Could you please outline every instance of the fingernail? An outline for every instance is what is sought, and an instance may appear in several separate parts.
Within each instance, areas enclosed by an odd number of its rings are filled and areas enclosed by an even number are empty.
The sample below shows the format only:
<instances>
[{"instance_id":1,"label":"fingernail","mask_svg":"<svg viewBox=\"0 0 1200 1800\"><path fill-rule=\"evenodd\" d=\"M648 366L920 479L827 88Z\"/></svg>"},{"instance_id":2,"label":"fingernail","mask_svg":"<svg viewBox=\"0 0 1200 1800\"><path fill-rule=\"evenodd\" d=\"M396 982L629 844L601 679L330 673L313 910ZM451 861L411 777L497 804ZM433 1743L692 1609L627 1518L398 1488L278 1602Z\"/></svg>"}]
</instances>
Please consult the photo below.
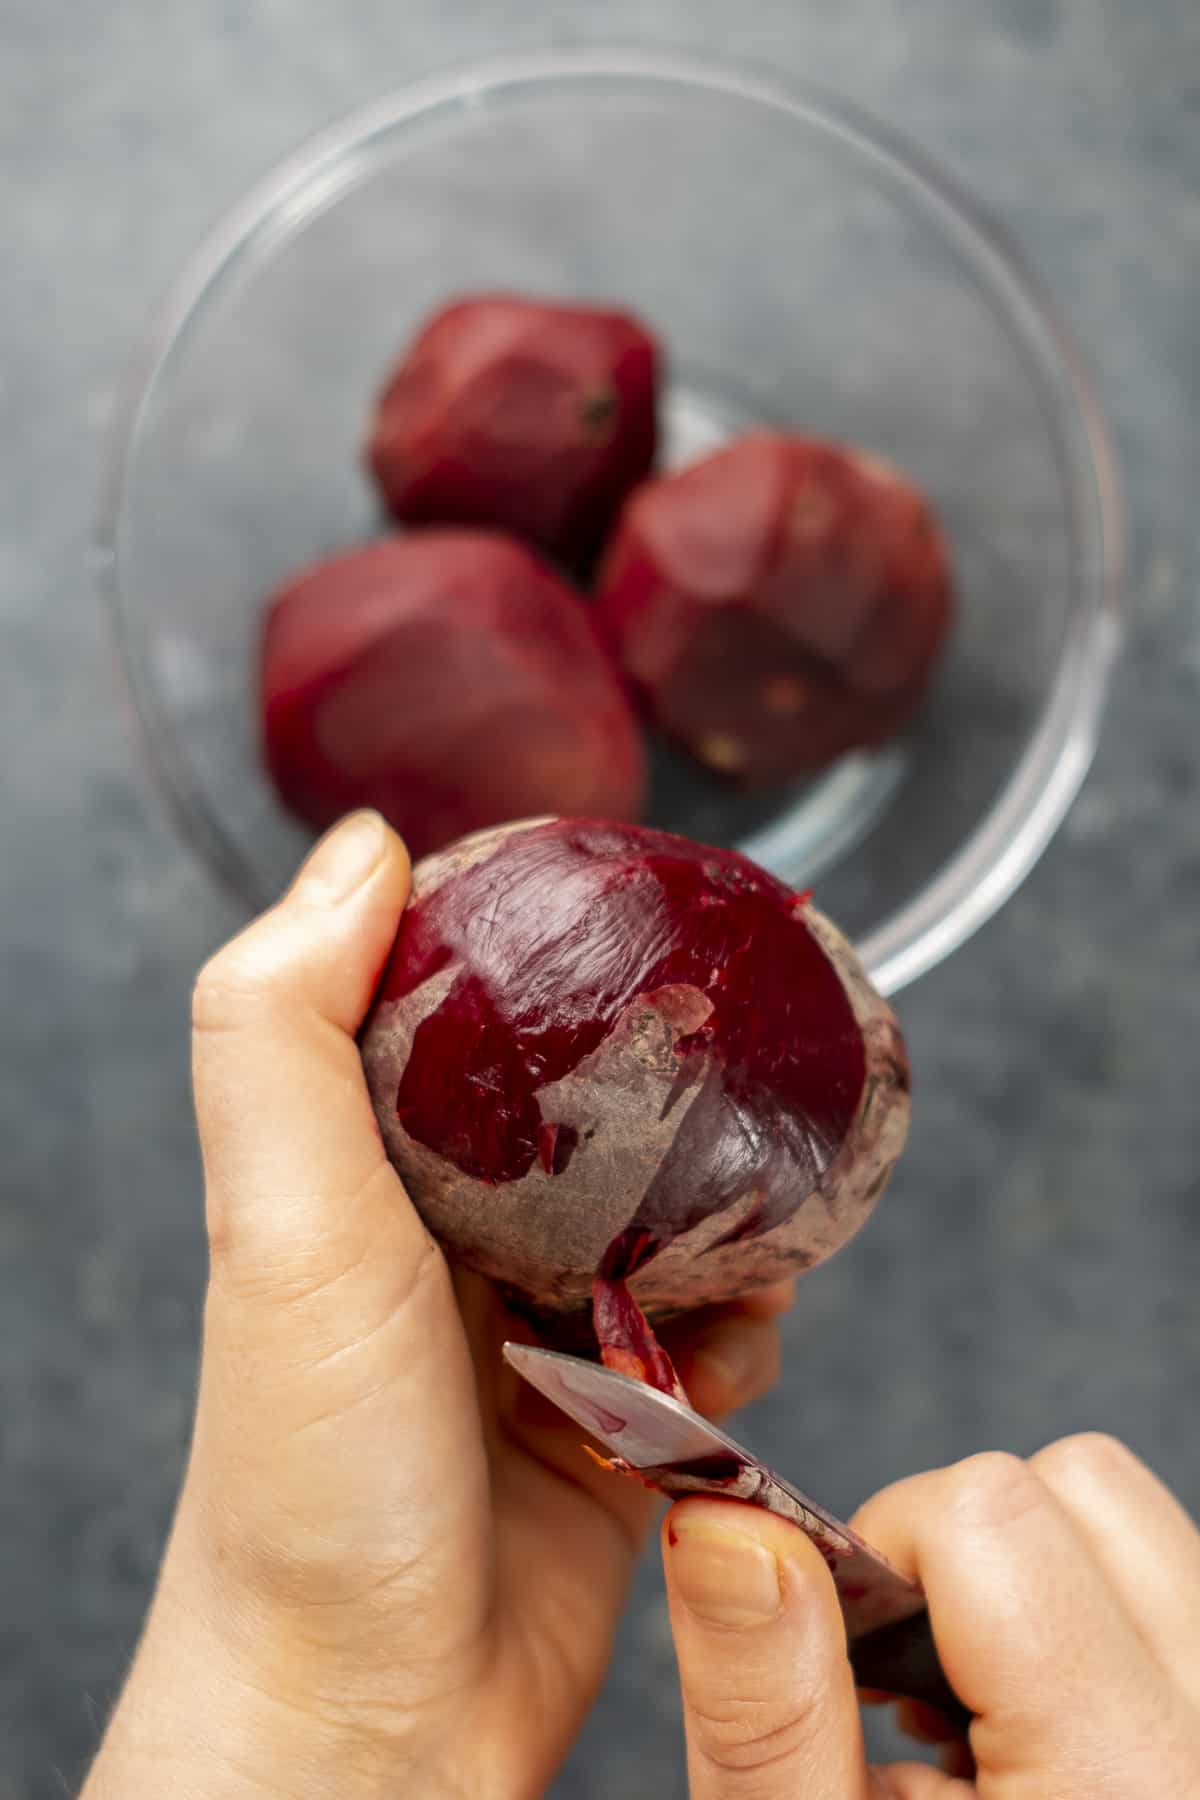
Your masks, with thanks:
<instances>
[{"instance_id":1,"label":"fingernail","mask_svg":"<svg viewBox=\"0 0 1200 1800\"><path fill-rule=\"evenodd\" d=\"M783 1602L778 1559L754 1538L736 1528L686 1514L670 1523L668 1537L670 1564L675 1589L694 1616L714 1626L737 1629L764 1625L777 1615Z\"/></svg>"},{"instance_id":2,"label":"fingernail","mask_svg":"<svg viewBox=\"0 0 1200 1800\"><path fill-rule=\"evenodd\" d=\"M385 842L384 822L377 812L367 810L352 814L336 826L321 839L301 869L296 885L306 899L326 904L341 902L359 888L380 862Z\"/></svg>"}]
</instances>

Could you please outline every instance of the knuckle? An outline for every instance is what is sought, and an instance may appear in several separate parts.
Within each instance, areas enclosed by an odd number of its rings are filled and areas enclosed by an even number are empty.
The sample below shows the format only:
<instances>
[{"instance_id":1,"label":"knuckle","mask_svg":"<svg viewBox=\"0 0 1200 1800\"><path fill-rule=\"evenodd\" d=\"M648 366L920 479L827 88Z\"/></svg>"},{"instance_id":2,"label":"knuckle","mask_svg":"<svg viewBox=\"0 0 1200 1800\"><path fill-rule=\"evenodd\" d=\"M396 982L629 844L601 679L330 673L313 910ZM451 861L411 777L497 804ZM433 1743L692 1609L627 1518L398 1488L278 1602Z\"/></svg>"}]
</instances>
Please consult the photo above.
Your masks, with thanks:
<instances>
[{"instance_id":1,"label":"knuckle","mask_svg":"<svg viewBox=\"0 0 1200 1800\"><path fill-rule=\"evenodd\" d=\"M244 1017L247 1000L254 996L260 985L246 968L236 945L229 945L218 952L203 966L194 984L192 998L192 1030L199 1035L219 1034Z\"/></svg>"},{"instance_id":2,"label":"knuckle","mask_svg":"<svg viewBox=\"0 0 1200 1800\"><path fill-rule=\"evenodd\" d=\"M1006 1452L987 1452L965 1459L950 1471L951 1504L954 1515L967 1527L1001 1530L1017 1525L1028 1516L1041 1510L1047 1502L1047 1491L1035 1472L1024 1459Z\"/></svg>"},{"instance_id":3,"label":"knuckle","mask_svg":"<svg viewBox=\"0 0 1200 1800\"><path fill-rule=\"evenodd\" d=\"M1034 1467L1053 1478L1061 1476L1069 1479L1080 1476L1090 1479L1118 1480L1140 1467L1135 1455L1122 1441L1111 1435L1100 1431L1089 1431L1070 1435L1047 1446L1032 1459Z\"/></svg>"},{"instance_id":4,"label":"knuckle","mask_svg":"<svg viewBox=\"0 0 1200 1800\"><path fill-rule=\"evenodd\" d=\"M724 1372L724 1386L739 1405L768 1393L778 1381L780 1369L779 1335L771 1324L764 1322L742 1326L744 1336L738 1352L729 1366L725 1364L719 1342L716 1351L715 1366L718 1373Z\"/></svg>"},{"instance_id":5,"label":"knuckle","mask_svg":"<svg viewBox=\"0 0 1200 1800\"><path fill-rule=\"evenodd\" d=\"M457 1317L457 1311L449 1267L440 1245L424 1227L420 1226L415 1246L404 1254L395 1257L395 1277L387 1292L386 1316L391 1322L402 1318L419 1322L435 1317ZM388 1164L381 1164L379 1174L389 1186L394 1178ZM380 1249L377 1239L372 1239L372 1253L378 1257Z\"/></svg>"},{"instance_id":6,"label":"knuckle","mask_svg":"<svg viewBox=\"0 0 1200 1800\"><path fill-rule=\"evenodd\" d=\"M276 908L216 952L201 969L193 988L192 1007L193 1030L199 1035L218 1034L238 1026L286 989L304 946L292 924Z\"/></svg>"},{"instance_id":7,"label":"knuckle","mask_svg":"<svg viewBox=\"0 0 1200 1800\"><path fill-rule=\"evenodd\" d=\"M724 1778L723 1792L753 1791L764 1771L793 1764L799 1777L811 1735L808 1718L793 1707L781 1715L779 1704L757 1698L711 1695L689 1696L692 1747L708 1769Z\"/></svg>"}]
</instances>

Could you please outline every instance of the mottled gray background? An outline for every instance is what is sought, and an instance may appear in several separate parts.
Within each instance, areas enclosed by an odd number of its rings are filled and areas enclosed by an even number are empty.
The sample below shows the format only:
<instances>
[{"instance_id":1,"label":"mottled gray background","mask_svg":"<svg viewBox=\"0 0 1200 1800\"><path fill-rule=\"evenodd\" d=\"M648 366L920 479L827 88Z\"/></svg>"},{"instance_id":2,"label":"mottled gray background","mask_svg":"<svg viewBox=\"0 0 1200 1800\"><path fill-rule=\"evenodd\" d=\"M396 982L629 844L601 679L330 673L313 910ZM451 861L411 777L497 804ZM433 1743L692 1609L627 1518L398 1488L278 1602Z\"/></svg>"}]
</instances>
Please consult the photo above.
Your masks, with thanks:
<instances>
[{"instance_id":1,"label":"mottled gray background","mask_svg":"<svg viewBox=\"0 0 1200 1800\"><path fill-rule=\"evenodd\" d=\"M1098 373L1122 452L1132 515L1131 634L1095 773L1056 845L1002 916L901 1003L921 1084L915 1136L902 1175L869 1232L804 1288L782 1387L745 1422L746 1435L840 1506L904 1471L996 1444L1022 1450L1084 1425L1122 1432L1195 1506L1200 1502L1198 1125L1200 874L1200 557L1200 12L1192 0L743 0L608 0L605 6L529 0L257 0L5 0L0 9L0 1178L0 1797L37 1800L71 1791L114 1692L146 1602L186 1443L203 1272L198 1169L189 1115L185 1013L193 970L236 920L172 836L143 774L85 563L88 522L116 376L149 308L203 231L283 150L357 103L451 59L557 36L654 38L750 56L852 92L956 169L1014 229L1068 311ZM645 1569L611 1686L556 1792L569 1797L683 1794L676 1703L657 1570Z\"/></svg>"}]
</instances>

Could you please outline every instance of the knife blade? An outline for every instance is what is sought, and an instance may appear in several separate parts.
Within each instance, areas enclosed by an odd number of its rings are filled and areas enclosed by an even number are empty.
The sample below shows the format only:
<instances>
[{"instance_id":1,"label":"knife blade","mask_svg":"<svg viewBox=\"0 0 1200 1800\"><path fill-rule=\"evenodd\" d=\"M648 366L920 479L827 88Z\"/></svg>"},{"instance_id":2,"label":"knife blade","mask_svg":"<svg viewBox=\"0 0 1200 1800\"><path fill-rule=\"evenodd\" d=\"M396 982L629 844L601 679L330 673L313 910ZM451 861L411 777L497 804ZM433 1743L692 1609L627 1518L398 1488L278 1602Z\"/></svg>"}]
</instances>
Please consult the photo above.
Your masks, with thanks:
<instances>
[{"instance_id":1,"label":"knife blade","mask_svg":"<svg viewBox=\"0 0 1200 1800\"><path fill-rule=\"evenodd\" d=\"M965 1730L971 1715L951 1689L938 1658L922 1590L839 1519L686 1404L635 1379L584 1359L539 1347L508 1342L502 1352L510 1366L610 1452L616 1470L634 1475L671 1498L702 1492L758 1506L799 1526L822 1554L833 1578L846 1626L850 1658L858 1684L924 1701Z\"/></svg>"}]
</instances>

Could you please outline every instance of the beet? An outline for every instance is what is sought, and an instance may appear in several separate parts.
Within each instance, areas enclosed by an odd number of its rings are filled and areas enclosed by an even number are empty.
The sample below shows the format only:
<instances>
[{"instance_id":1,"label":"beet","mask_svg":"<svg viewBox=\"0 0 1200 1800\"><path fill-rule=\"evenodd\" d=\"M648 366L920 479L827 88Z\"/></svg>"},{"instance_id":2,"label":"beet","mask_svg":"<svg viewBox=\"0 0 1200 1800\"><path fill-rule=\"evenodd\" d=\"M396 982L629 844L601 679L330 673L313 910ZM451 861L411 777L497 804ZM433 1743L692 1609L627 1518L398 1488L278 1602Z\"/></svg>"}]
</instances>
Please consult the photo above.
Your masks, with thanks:
<instances>
[{"instance_id":1,"label":"beet","mask_svg":"<svg viewBox=\"0 0 1200 1800\"><path fill-rule=\"evenodd\" d=\"M319 830L356 806L373 806L387 816L418 856L482 826L559 807L623 818L638 813L643 781L643 756L638 731L620 683L599 646L582 600L528 549L494 533L446 530L393 538L335 557L288 582L270 607L262 642L261 685L265 760L282 799L295 813Z\"/></svg>"},{"instance_id":2,"label":"beet","mask_svg":"<svg viewBox=\"0 0 1200 1800\"><path fill-rule=\"evenodd\" d=\"M732 1298L826 1258L862 1224L882 1189L907 1132L908 1068L898 1025L845 941L806 901L738 854L654 830L577 819L528 822L477 835L424 862L361 1043L364 1065L384 1143L428 1225L458 1258L502 1283L521 1306L543 1318L586 1313L594 1276L606 1343L652 1364L655 1353L608 1284L628 1283L640 1304L655 1315Z\"/></svg>"},{"instance_id":3,"label":"beet","mask_svg":"<svg viewBox=\"0 0 1200 1800\"><path fill-rule=\"evenodd\" d=\"M878 746L905 726L925 693L951 619L951 583L945 546L929 508L912 484L885 462L829 443L760 431L686 469L645 484L628 501L601 571L597 623L657 723L712 768L747 782L780 778L817 769L852 748Z\"/></svg>"},{"instance_id":4,"label":"beet","mask_svg":"<svg viewBox=\"0 0 1200 1800\"><path fill-rule=\"evenodd\" d=\"M645 327L625 313L542 302L506 295L467 296L440 311L424 326L387 382L374 417L366 456L392 514L405 522L474 522L507 527L574 567L584 565L598 548L627 492L648 473L655 456L659 353Z\"/></svg>"}]
</instances>

